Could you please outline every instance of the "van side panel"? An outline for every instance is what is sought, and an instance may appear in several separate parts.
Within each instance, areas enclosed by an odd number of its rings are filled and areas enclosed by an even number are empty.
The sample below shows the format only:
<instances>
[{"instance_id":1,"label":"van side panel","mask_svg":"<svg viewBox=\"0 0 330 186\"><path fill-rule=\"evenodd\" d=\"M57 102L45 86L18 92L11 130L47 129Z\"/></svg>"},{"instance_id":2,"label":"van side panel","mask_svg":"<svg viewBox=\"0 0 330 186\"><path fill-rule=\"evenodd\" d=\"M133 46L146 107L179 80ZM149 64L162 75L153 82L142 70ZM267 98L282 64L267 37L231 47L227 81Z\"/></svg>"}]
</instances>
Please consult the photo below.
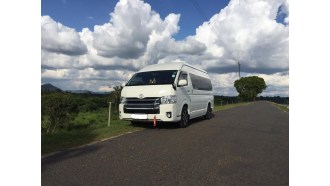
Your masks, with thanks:
<instances>
[{"instance_id":1,"label":"van side panel","mask_svg":"<svg viewBox=\"0 0 330 186\"><path fill-rule=\"evenodd\" d=\"M190 99L191 97L191 118L199 117L200 116L205 115L205 114L207 110L208 103L211 103L211 107L213 108L213 102L214 98L212 90L199 90L198 87L193 87L193 84L199 83L203 83L202 81L200 82L193 82L194 80L197 81L202 79L211 81L209 79L209 78L208 74L195 69L188 66L185 66L181 69L189 72L189 81L191 92ZM193 79L192 75L193 76L195 77Z\"/></svg>"}]
</instances>

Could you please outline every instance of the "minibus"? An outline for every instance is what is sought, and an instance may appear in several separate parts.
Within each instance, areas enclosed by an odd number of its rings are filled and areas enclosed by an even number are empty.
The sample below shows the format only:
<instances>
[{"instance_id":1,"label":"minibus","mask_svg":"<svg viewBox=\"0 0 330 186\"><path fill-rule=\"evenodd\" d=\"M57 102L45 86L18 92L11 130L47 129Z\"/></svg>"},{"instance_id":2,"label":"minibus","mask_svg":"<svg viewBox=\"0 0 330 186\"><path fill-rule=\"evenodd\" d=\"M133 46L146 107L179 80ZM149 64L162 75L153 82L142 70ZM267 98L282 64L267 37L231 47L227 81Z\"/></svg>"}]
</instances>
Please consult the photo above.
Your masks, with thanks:
<instances>
[{"instance_id":1,"label":"minibus","mask_svg":"<svg viewBox=\"0 0 330 186\"><path fill-rule=\"evenodd\" d=\"M204 118L209 119L212 117L212 111L214 107L214 98L211 81L207 72L184 62L174 62L172 63L154 64L143 68L133 75L129 81L124 86L121 93L121 101L119 105L119 117L123 120L129 120L132 124L136 124L136 122L144 122L148 121L153 122L155 126L157 122L167 122L178 123L179 127L183 128L189 126L189 120L198 117L204 116Z\"/></svg>"}]
</instances>

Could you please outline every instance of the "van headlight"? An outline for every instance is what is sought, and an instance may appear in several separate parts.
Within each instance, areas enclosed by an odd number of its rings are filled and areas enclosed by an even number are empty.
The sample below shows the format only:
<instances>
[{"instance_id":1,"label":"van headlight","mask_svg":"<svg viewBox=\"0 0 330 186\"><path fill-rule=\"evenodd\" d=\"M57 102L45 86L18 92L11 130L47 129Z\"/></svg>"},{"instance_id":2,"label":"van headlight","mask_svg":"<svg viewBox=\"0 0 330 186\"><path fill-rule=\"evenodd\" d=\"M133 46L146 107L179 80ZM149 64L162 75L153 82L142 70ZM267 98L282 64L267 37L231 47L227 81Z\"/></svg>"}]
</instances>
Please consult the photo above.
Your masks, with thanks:
<instances>
[{"instance_id":1,"label":"van headlight","mask_svg":"<svg viewBox=\"0 0 330 186\"><path fill-rule=\"evenodd\" d=\"M171 96L162 96L161 99L161 104L173 104L177 102L177 96L173 95L169 95Z\"/></svg>"},{"instance_id":2,"label":"van headlight","mask_svg":"<svg viewBox=\"0 0 330 186\"><path fill-rule=\"evenodd\" d=\"M121 97L120 103L122 104L126 102L126 97Z\"/></svg>"}]
</instances>

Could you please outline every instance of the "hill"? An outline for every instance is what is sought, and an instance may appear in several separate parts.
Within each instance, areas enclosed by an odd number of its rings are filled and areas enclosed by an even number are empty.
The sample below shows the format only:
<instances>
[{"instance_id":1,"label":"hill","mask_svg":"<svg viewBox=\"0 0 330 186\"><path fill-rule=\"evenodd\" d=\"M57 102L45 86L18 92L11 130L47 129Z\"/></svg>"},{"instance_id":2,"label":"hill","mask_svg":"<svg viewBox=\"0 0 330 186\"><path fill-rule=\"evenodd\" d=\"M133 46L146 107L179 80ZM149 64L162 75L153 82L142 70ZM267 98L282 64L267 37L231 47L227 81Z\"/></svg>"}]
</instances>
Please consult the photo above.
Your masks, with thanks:
<instances>
[{"instance_id":1,"label":"hill","mask_svg":"<svg viewBox=\"0 0 330 186\"><path fill-rule=\"evenodd\" d=\"M47 83L48 84L43 84L41 87L41 91L44 92L63 92L60 88L56 87L51 84Z\"/></svg>"}]
</instances>

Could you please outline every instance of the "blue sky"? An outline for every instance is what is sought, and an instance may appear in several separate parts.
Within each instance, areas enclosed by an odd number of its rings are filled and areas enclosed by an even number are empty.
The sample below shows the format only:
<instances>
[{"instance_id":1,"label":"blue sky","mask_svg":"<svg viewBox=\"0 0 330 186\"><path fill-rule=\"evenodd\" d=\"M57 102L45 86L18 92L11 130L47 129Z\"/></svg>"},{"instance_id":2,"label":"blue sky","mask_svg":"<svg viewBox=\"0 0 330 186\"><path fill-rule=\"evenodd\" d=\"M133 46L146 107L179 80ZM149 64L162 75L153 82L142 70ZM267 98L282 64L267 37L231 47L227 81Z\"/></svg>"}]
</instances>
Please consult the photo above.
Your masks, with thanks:
<instances>
[{"instance_id":1,"label":"blue sky","mask_svg":"<svg viewBox=\"0 0 330 186\"><path fill-rule=\"evenodd\" d=\"M137 71L143 67L150 64L184 61L208 71L212 80L213 90L216 95L236 96L237 93L233 85L238 76L238 61L241 65L241 76L249 76L256 75L264 78L268 87L261 95L266 96L289 96L289 0L235 0L227 1L205 0L145 0L125 0L111 1L99 0L95 1L87 0L41 0L41 83L50 83L64 90L71 90L86 89L94 91L111 91L113 87L125 82Z\"/></svg>"}]
</instances>

